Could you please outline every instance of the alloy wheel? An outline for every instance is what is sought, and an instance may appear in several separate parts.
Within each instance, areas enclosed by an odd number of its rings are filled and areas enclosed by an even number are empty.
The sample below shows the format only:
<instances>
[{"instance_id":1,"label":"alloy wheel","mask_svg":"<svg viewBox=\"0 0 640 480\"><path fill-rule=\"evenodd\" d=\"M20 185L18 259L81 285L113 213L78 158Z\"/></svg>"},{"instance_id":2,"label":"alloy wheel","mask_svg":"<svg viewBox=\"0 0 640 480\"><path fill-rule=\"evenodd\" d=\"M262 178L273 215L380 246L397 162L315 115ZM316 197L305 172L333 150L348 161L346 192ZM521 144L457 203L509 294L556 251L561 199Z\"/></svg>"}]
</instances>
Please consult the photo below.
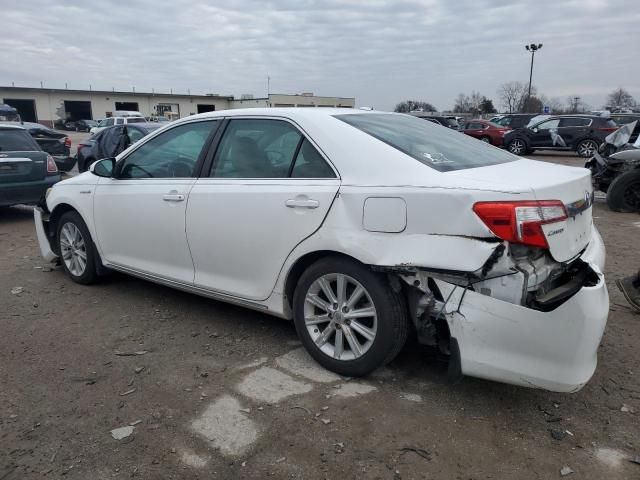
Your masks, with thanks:
<instances>
[{"instance_id":1,"label":"alloy wheel","mask_svg":"<svg viewBox=\"0 0 640 480\"><path fill-rule=\"evenodd\" d=\"M372 346L376 337L378 324L377 313L375 306L369 294L362 284L348 275L335 273L330 273L317 278L310 286L305 296L304 311L304 322L310 336L316 347L328 356L338 360L354 360L365 354Z\"/></svg>"},{"instance_id":2,"label":"alloy wheel","mask_svg":"<svg viewBox=\"0 0 640 480\"><path fill-rule=\"evenodd\" d=\"M525 145L523 141L518 139L514 139L509 145L509 151L514 154L517 155L521 155L525 150Z\"/></svg>"},{"instance_id":3,"label":"alloy wheel","mask_svg":"<svg viewBox=\"0 0 640 480\"><path fill-rule=\"evenodd\" d=\"M578 147L578 154L583 157L589 157L594 156L598 148L596 142L589 140L580 143Z\"/></svg>"},{"instance_id":4,"label":"alloy wheel","mask_svg":"<svg viewBox=\"0 0 640 480\"><path fill-rule=\"evenodd\" d=\"M63 225L60 231L60 243L61 255L68 270L71 274L77 277L82 276L86 268L87 262L87 256L86 243L79 228L75 224L68 222Z\"/></svg>"}]
</instances>

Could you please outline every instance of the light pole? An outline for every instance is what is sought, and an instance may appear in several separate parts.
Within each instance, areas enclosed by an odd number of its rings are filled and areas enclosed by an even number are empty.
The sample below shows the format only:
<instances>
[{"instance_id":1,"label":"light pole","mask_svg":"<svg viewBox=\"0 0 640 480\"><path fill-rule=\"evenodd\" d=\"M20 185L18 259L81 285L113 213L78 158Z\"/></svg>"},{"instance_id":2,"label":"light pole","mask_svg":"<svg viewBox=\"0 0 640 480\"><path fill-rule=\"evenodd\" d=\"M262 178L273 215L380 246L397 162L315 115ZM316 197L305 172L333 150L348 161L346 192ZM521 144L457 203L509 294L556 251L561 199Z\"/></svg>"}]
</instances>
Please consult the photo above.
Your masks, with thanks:
<instances>
[{"instance_id":1,"label":"light pole","mask_svg":"<svg viewBox=\"0 0 640 480\"><path fill-rule=\"evenodd\" d=\"M531 57L530 76L527 99L525 105L525 111L529 104L531 94L533 66L535 53L543 47L543 44L533 44L524 46L526 50L531 52Z\"/></svg>"}]
</instances>

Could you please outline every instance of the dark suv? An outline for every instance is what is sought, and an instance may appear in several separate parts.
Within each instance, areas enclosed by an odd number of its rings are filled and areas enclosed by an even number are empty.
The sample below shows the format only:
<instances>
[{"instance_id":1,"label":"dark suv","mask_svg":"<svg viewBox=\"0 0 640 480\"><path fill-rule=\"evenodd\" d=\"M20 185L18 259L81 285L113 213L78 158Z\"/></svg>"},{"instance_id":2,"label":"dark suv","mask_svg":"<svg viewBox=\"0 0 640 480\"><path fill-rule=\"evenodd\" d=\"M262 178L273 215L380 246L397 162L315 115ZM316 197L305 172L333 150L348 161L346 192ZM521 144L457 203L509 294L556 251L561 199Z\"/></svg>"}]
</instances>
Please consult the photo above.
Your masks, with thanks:
<instances>
[{"instance_id":1,"label":"dark suv","mask_svg":"<svg viewBox=\"0 0 640 480\"><path fill-rule=\"evenodd\" d=\"M504 144L510 152L519 155L532 152L537 149L552 150L576 151L579 156L589 158L595 154L606 136L618 128L617 124L609 118L590 115L568 115L566 116L554 116L528 127L516 129L507 133L504 138Z\"/></svg>"},{"instance_id":2,"label":"dark suv","mask_svg":"<svg viewBox=\"0 0 640 480\"><path fill-rule=\"evenodd\" d=\"M512 129L516 129L526 127L530 120L539 115L540 114L507 114L499 117L493 117L490 121L503 127L508 127Z\"/></svg>"}]
</instances>

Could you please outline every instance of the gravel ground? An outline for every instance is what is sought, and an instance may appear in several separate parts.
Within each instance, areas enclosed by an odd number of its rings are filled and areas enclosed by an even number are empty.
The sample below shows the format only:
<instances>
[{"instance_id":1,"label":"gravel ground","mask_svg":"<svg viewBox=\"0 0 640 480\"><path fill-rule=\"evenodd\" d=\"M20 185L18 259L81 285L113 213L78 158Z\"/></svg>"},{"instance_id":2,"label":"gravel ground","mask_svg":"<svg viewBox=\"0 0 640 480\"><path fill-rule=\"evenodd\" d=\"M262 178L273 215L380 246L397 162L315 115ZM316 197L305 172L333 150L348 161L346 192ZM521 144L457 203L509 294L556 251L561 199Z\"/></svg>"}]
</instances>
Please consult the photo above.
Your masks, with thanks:
<instances>
[{"instance_id":1,"label":"gravel ground","mask_svg":"<svg viewBox=\"0 0 640 480\"><path fill-rule=\"evenodd\" d=\"M592 380L577 394L556 394L468 378L454 385L447 382L445 365L417 345L409 345L391 365L364 379L344 379L316 367L300 349L292 323L114 273L98 285L87 287L74 284L58 269L50 270L40 257L29 207L0 208L0 467L0 480L32 478L115 479L315 478L536 479L560 478L565 465L573 470L572 479L640 479L640 466L628 460L640 454L640 352L636 344L640 333L640 316L632 312L613 282L640 267L640 216L611 213L601 199L596 202L594 216L608 249L606 274L611 297L611 313L600 351L600 363ZM584 162L569 155L532 156L536 159L576 165Z\"/></svg>"}]
</instances>

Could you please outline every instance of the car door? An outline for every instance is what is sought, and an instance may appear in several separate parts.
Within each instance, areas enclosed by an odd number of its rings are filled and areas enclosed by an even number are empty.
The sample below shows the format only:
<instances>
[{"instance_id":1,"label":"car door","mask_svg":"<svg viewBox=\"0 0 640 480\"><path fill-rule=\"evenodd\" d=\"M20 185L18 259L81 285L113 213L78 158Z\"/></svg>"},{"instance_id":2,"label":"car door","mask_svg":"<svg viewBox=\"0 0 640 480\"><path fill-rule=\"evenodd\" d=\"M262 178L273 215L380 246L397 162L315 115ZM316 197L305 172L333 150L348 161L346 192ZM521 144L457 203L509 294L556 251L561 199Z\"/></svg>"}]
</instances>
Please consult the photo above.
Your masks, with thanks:
<instances>
[{"instance_id":1,"label":"car door","mask_svg":"<svg viewBox=\"0 0 640 480\"><path fill-rule=\"evenodd\" d=\"M588 135L592 121L591 119L578 117L566 117L561 119L558 128L558 132L561 136L567 146L574 148L577 140L583 139Z\"/></svg>"},{"instance_id":2,"label":"car door","mask_svg":"<svg viewBox=\"0 0 640 480\"><path fill-rule=\"evenodd\" d=\"M191 192L187 212L187 235L195 266L195 284L204 288L247 299L264 300L270 295L280 271L287 257L296 246L320 227L339 189L340 181L332 167L309 138L294 124L283 119L263 118L230 119L218 144L208 178L204 173L196 182Z\"/></svg>"},{"instance_id":3,"label":"car door","mask_svg":"<svg viewBox=\"0 0 640 480\"><path fill-rule=\"evenodd\" d=\"M180 124L148 140L119 160L114 170L113 178L101 178L96 188L94 199L94 218L97 242L103 259L116 266L192 285L194 270L185 231L185 215L188 196L201 164L207 142L212 136L218 123L215 119Z\"/></svg>"},{"instance_id":4,"label":"car door","mask_svg":"<svg viewBox=\"0 0 640 480\"><path fill-rule=\"evenodd\" d=\"M481 123L477 122L468 122L464 131L464 133L471 136L475 138L479 138L482 136L483 130L483 126Z\"/></svg>"},{"instance_id":5,"label":"car door","mask_svg":"<svg viewBox=\"0 0 640 480\"><path fill-rule=\"evenodd\" d=\"M559 123L559 118L544 121L527 129L529 134L530 144L532 148L554 148L566 146L562 144L562 140L558 140L557 134Z\"/></svg>"}]
</instances>

